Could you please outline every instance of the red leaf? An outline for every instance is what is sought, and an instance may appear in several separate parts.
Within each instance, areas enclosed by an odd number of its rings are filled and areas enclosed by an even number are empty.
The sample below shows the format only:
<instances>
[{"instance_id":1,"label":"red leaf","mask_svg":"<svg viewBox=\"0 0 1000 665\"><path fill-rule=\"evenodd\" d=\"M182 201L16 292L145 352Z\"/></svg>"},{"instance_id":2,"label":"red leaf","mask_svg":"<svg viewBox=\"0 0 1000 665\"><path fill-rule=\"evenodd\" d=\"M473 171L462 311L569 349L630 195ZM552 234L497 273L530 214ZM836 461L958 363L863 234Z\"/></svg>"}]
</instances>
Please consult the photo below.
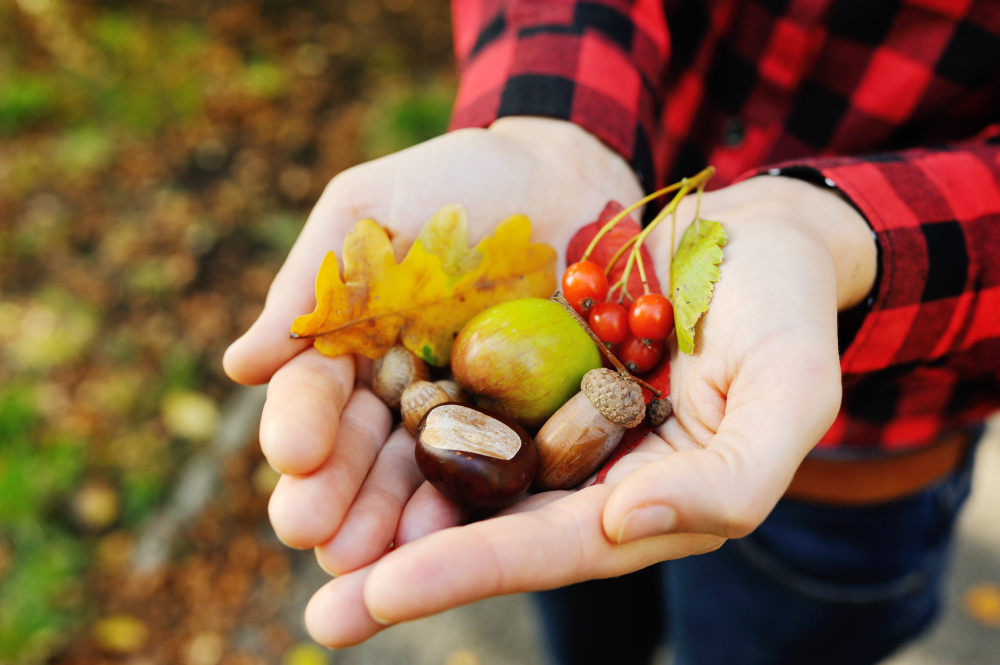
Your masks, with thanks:
<instances>
[{"instance_id":1,"label":"red leaf","mask_svg":"<svg viewBox=\"0 0 1000 665\"><path fill-rule=\"evenodd\" d=\"M613 466L632 450L654 429L645 422L638 426L627 430L618 445L603 466L597 476L595 484L602 484L605 480L608 473Z\"/></svg>"},{"instance_id":2,"label":"red leaf","mask_svg":"<svg viewBox=\"0 0 1000 665\"><path fill-rule=\"evenodd\" d=\"M622 220L600 240L588 259L605 268L614 255L625 243L642 230L640 225L629 216ZM591 241L603 225L624 208L618 203L611 200L600 214L598 220L581 228L571 239L567 248L567 263L572 264L580 259ZM644 245L641 252L651 292L660 293L660 285L655 272L652 258ZM628 289L633 298L643 294L642 284L638 269L635 265L629 278ZM612 285L621 278L628 260L628 251L619 258L609 276L609 281Z\"/></svg>"},{"instance_id":3,"label":"red leaf","mask_svg":"<svg viewBox=\"0 0 1000 665\"><path fill-rule=\"evenodd\" d=\"M669 349L666 349L658 365L647 373L639 377L661 392L660 399L670 396L670 358ZM642 388L643 395L646 403L650 402L653 396L651 392L646 388Z\"/></svg>"}]
</instances>

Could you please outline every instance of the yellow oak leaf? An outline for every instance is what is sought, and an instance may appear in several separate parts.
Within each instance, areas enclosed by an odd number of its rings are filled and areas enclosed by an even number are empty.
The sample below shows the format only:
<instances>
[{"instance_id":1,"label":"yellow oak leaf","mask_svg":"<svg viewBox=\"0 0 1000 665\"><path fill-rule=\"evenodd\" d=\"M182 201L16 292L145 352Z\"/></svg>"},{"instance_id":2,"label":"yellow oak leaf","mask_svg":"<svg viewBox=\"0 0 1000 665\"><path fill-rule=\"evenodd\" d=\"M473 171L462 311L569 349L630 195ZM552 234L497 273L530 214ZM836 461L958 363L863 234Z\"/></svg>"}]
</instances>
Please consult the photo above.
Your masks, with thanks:
<instances>
[{"instance_id":1,"label":"yellow oak leaf","mask_svg":"<svg viewBox=\"0 0 1000 665\"><path fill-rule=\"evenodd\" d=\"M398 339L414 353L435 366L447 365L455 335L468 320L488 307L513 299L549 296L555 289L555 251L546 244L530 243L531 224L527 217L515 214L502 222L472 250L467 247L468 223L463 207L455 205L443 208L427 222L402 262L396 263L388 236L372 219L359 221L345 239L343 250L344 280L340 275L335 254L329 251L320 267L316 284L316 309L310 314L298 317L292 325L291 337L313 337L316 349L329 356L356 352L374 359L384 354Z\"/></svg>"},{"instance_id":2,"label":"yellow oak leaf","mask_svg":"<svg viewBox=\"0 0 1000 665\"><path fill-rule=\"evenodd\" d=\"M482 259L482 253L468 247L468 217L463 205L450 204L443 207L425 224L417 238L422 244L425 251L441 258L443 271L450 276L456 276L470 271L478 267Z\"/></svg>"},{"instance_id":3,"label":"yellow oak leaf","mask_svg":"<svg viewBox=\"0 0 1000 665\"><path fill-rule=\"evenodd\" d=\"M692 355L694 348L695 326L701 315L707 311L713 294L714 286L721 276L719 265L723 259L722 247L726 244L727 238L721 223L697 218L685 231L673 259L671 274L671 286L676 336L679 350Z\"/></svg>"}]
</instances>

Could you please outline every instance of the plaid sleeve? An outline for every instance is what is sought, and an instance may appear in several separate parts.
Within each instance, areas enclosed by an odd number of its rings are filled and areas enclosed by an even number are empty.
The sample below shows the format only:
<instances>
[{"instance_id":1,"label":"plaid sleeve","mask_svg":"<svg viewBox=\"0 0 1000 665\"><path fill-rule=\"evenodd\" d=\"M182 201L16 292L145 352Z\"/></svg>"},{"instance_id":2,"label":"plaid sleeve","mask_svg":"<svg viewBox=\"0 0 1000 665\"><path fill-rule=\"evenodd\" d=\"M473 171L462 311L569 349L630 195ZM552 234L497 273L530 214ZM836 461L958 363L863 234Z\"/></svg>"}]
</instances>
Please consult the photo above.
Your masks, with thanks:
<instances>
[{"instance_id":1,"label":"plaid sleeve","mask_svg":"<svg viewBox=\"0 0 1000 665\"><path fill-rule=\"evenodd\" d=\"M546 116L572 121L595 135L628 160L648 189L656 184L651 143L655 131L661 79L669 54L669 35L661 0L544 1L538 0L452 0L456 52L460 73L460 83L450 128L485 127L500 117L516 115Z\"/></svg>"},{"instance_id":2,"label":"plaid sleeve","mask_svg":"<svg viewBox=\"0 0 1000 665\"><path fill-rule=\"evenodd\" d=\"M880 248L880 276L876 290L870 295L868 313L842 357L843 374L866 374L894 368L903 370L959 354L969 358L978 371L1000 372L1000 131L994 137L981 142L859 157L837 157L796 160L795 164L815 168L844 193L870 222Z\"/></svg>"}]
</instances>

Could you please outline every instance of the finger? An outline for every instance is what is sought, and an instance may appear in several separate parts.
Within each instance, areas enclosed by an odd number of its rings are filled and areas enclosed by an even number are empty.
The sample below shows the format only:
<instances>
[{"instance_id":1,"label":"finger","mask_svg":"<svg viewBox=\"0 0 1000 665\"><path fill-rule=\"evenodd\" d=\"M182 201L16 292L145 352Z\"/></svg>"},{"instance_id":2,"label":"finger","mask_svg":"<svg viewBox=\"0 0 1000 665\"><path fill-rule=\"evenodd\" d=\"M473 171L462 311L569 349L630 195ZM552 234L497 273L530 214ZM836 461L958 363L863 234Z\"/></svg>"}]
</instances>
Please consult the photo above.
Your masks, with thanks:
<instances>
[{"instance_id":1,"label":"finger","mask_svg":"<svg viewBox=\"0 0 1000 665\"><path fill-rule=\"evenodd\" d=\"M223 359L223 366L228 376L239 383L251 385L267 382L279 367L311 345L311 341L288 338L294 318L310 313L315 307L315 280L324 256L330 251L340 254L344 239L354 223L371 213L365 202L365 192L378 190L378 184L367 187L359 186L372 179L379 179L379 170L366 167L359 176L347 172L330 182L311 213L302 232L270 287L263 310L250 329L228 348Z\"/></svg>"},{"instance_id":2,"label":"finger","mask_svg":"<svg viewBox=\"0 0 1000 665\"><path fill-rule=\"evenodd\" d=\"M344 409L333 452L316 472L302 477L283 475L272 494L269 504L269 515L277 536L290 547L311 548L330 539L341 524L389 433L391 422L388 409L368 390L357 390Z\"/></svg>"},{"instance_id":3,"label":"finger","mask_svg":"<svg viewBox=\"0 0 1000 665\"><path fill-rule=\"evenodd\" d=\"M331 539L316 547L316 556L319 563L328 573L339 575L366 566L382 555L392 543L404 507L424 480L416 464L414 453L414 440L404 428L397 428L391 435L379 454L373 466L339 528Z\"/></svg>"},{"instance_id":4,"label":"finger","mask_svg":"<svg viewBox=\"0 0 1000 665\"><path fill-rule=\"evenodd\" d=\"M313 348L294 358L276 373L268 387L267 396L261 417L260 442L263 453L274 468L283 474L304 475L315 470L327 459L337 437L341 420L341 413L352 394L354 383L354 364L351 356L326 357ZM369 406L360 416L378 422L384 420L388 412L385 407L366 401Z\"/></svg>"},{"instance_id":5,"label":"finger","mask_svg":"<svg viewBox=\"0 0 1000 665\"><path fill-rule=\"evenodd\" d=\"M364 586L364 603L374 620L387 624L415 619L490 596L553 588L588 579L610 577L632 571L659 561L713 549L722 541L717 537L692 534L676 534L620 546L608 542L601 528L599 514L613 488L595 486L554 501L537 510L508 515L434 533L387 554L372 569Z\"/></svg>"},{"instance_id":6,"label":"finger","mask_svg":"<svg viewBox=\"0 0 1000 665\"><path fill-rule=\"evenodd\" d=\"M743 536L756 528L778 501L802 459L832 424L840 403L840 370L835 353L827 353L830 340L808 335L791 335L766 346L746 360L729 388L725 416L705 449L684 449L637 469L617 487L604 510L603 523L608 539L623 543L663 533L680 532L710 533L729 538Z\"/></svg>"},{"instance_id":7,"label":"finger","mask_svg":"<svg viewBox=\"0 0 1000 665\"><path fill-rule=\"evenodd\" d=\"M618 461L608 472L604 480L604 485L616 485L624 481L629 475L650 463L660 460L677 451L665 440L655 432L647 435L640 444Z\"/></svg>"},{"instance_id":8,"label":"finger","mask_svg":"<svg viewBox=\"0 0 1000 665\"><path fill-rule=\"evenodd\" d=\"M307 630L312 638L319 643L330 648L345 648L362 642L384 629L384 625L378 623L370 616L363 602L363 587L373 566L368 567L336 578L319 589L310 600L305 611L305 622Z\"/></svg>"},{"instance_id":9,"label":"finger","mask_svg":"<svg viewBox=\"0 0 1000 665\"><path fill-rule=\"evenodd\" d=\"M404 508L394 540L395 547L399 547L434 532L464 523L467 517L466 512L459 506L445 497L428 482L424 482L417 490Z\"/></svg>"}]
</instances>

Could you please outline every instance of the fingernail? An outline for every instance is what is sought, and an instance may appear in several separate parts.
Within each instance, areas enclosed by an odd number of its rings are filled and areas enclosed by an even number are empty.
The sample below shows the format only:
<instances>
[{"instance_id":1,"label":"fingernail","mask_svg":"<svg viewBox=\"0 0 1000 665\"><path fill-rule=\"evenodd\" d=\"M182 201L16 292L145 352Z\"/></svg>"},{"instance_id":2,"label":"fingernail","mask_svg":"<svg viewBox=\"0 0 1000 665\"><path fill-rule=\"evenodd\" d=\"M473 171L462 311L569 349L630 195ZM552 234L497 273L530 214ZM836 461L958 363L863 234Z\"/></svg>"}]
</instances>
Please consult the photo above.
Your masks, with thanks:
<instances>
[{"instance_id":1,"label":"fingernail","mask_svg":"<svg viewBox=\"0 0 1000 665\"><path fill-rule=\"evenodd\" d=\"M669 507L660 505L651 505L631 510L623 520L620 527L617 540L618 544L622 544L653 536L664 534L673 530L677 522L677 514L675 510Z\"/></svg>"},{"instance_id":2,"label":"fingernail","mask_svg":"<svg viewBox=\"0 0 1000 665\"><path fill-rule=\"evenodd\" d=\"M393 625L393 622L382 618L377 615L369 610L370 615L375 622L383 626L389 626Z\"/></svg>"}]
</instances>

